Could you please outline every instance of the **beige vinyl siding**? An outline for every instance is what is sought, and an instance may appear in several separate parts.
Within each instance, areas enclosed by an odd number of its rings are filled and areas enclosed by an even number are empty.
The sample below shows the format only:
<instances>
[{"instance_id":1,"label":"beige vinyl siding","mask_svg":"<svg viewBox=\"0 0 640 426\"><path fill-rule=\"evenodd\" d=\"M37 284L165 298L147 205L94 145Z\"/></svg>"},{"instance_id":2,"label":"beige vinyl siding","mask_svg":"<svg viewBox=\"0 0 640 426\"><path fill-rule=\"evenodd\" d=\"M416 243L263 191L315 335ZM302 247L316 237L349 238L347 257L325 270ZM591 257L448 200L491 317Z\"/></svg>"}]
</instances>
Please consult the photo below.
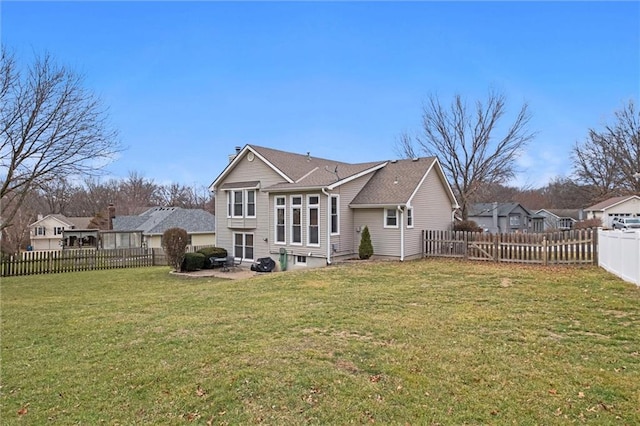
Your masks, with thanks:
<instances>
[{"instance_id":1,"label":"beige vinyl siding","mask_svg":"<svg viewBox=\"0 0 640 426\"><path fill-rule=\"evenodd\" d=\"M400 228L384 228L384 208L373 208L371 209L354 209L354 225L355 223L354 233L355 253L358 253L362 232L365 226L368 226L370 233L375 256L396 257L400 257Z\"/></svg>"},{"instance_id":2,"label":"beige vinyl siding","mask_svg":"<svg viewBox=\"0 0 640 426\"><path fill-rule=\"evenodd\" d=\"M302 191L293 193L271 193L269 199L269 213L270 217L269 221L269 252L273 255L279 255L280 249L285 248L290 257L295 256L321 257L326 258L327 211L326 198L321 191L313 191L307 192ZM319 202L319 246L315 245L311 246L307 245L308 239L308 195L318 196ZM301 232L302 244L291 245L291 196L298 196L302 197L301 215L301 223L302 227ZM285 197L285 244L275 244L275 197Z\"/></svg>"},{"instance_id":3,"label":"beige vinyl siding","mask_svg":"<svg viewBox=\"0 0 640 426\"><path fill-rule=\"evenodd\" d=\"M334 190L330 194L339 196L339 235L332 235L330 243L336 245L337 251L331 256L341 256L353 254L357 254L360 241L360 234L355 232L356 225L354 221L354 217L357 211L356 209L351 209L349 205L374 174L372 173L342 185ZM325 210L327 202L325 197Z\"/></svg>"},{"instance_id":4,"label":"beige vinyl siding","mask_svg":"<svg viewBox=\"0 0 640 426\"><path fill-rule=\"evenodd\" d=\"M194 246L201 246L216 245L216 238L215 233L209 233L205 234L192 234L191 243Z\"/></svg>"},{"instance_id":5,"label":"beige vinyl siding","mask_svg":"<svg viewBox=\"0 0 640 426\"><path fill-rule=\"evenodd\" d=\"M235 220L230 221L227 215L227 192L216 188L216 246L225 248L233 254L233 232L250 233L254 235L254 259L270 256L270 245L273 238L271 232L269 194L259 189L283 182L283 178L274 171L257 157L250 163L245 156L236 165L219 185L227 183L253 181L259 179L261 183L256 192L256 219L241 220L237 224Z\"/></svg>"},{"instance_id":6,"label":"beige vinyl siding","mask_svg":"<svg viewBox=\"0 0 640 426\"><path fill-rule=\"evenodd\" d=\"M415 195L412 203L413 209L414 227L405 229L405 259L420 256L422 253L422 231L427 229L432 230L447 230L451 229L452 219L452 203L436 171L432 169ZM404 220L404 226L406 227L406 214Z\"/></svg>"}]
</instances>

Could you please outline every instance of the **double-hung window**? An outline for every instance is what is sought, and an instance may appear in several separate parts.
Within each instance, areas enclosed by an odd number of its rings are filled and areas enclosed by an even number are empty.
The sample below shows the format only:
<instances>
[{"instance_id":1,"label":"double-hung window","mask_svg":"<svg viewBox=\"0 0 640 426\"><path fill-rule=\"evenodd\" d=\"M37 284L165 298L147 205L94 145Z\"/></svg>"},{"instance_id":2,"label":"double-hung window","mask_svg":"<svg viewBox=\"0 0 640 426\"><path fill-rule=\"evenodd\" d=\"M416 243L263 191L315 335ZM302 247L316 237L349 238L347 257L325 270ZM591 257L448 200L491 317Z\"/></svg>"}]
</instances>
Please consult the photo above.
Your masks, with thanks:
<instances>
[{"instance_id":1,"label":"double-hung window","mask_svg":"<svg viewBox=\"0 0 640 426\"><path fill-rule=\"evenodd\" d=\"M64 227L54 227L54 235L62 235L64 231Z\"/></svg>"},{"instance_id":2,"label":"double-hung window","mask_svg":"<svg viewBox=\"0 0 640 426\"><path fill-rule=\"evenodd\" d=\"M234 257L238 258L245 259L253 260L254 256L254 235L251 233L234 233Z\"/></svg>"},{"instance_id":3,"label":"double-hung window","mask_svg":"<svg viewBox=\"0 0 640 426\"><path fill-rule=\"evenodd\" d=\"M291 196L291 244L295 244L302 245L302 223L301 219L302 211L302 196L297 195L295 196Z\"/></svg>"},{"instance_id":4,"label":"double-hung window","mask_svg":"<svg viewBox=\"0 0 640 426\"><path fill-rule=\"evenodd\" d=\"M256 218L256 189L238 189L227 192L228 216L235 218Z\"/></svg>"},{"instance_id":5,"label":"double-hung window","mask_svg":"<svg viewBox=\"0 0 640 426\"><path fill-rule=\"evenodd\" d=\"M332 195L330 199L330 205L331 235L339 235L339 195Z\"/></svg>"},{"instance_id":6,"label":"double-hung window","mask_svg":"<svg viewBox=\"0 0 640 426\"><path fill-rule=\"evenodd\" d=\"M307 241L307 245L312 246L319 246L319 195L309 195L307 198L307 216L308 224Z\"/></svg>"},{"instance_id":7,"label":"double-hung window","mask_svg":"<svg viewBox=\"0 0 640 426\"><path fill-rule=\"evenodd\" d=\"M283 196L275 197L275 242L282 244L286 243L286 198Z\"/></svg>"},{"instance_id":8,"label":"double-hung window","mask_svg":"<svg viewBox=\"0 0 640 426\"><path fill-rule=\"evenodd\" d=\"M397 212L396 208L387 208L385 209L384 220L384 227L387 228L396 228L398 227L398 223Z\"/></svg>"},{"instance_id":9,"label":"double-hung window","mask_svg":"<svg viewBox=\"0 0 640 426\"><path fill-rule=\"evenodd\" d=\"M414 227L413 222L413 209L412 207L408 207L407 210L407 228L412 228Z\"/></svg>"}]
</instances>

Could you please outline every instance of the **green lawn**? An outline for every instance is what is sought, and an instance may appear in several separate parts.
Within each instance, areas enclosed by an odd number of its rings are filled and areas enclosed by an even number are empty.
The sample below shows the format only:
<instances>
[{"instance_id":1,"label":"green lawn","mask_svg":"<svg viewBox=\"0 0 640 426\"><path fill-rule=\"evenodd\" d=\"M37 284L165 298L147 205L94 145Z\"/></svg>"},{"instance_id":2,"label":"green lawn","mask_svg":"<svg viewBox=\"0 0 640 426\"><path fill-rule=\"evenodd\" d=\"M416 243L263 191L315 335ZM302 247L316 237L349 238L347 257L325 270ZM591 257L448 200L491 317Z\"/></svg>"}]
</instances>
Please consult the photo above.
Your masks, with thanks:
<instances>
[{"instance_id":1,"label":"green lawn","mask_svg":"<svg viewBox=\"0 0 640 426\"><path fill-rule=\"evenodd\" d=\"M548 268L437 260L406 262L365 262L300 272L274 273L240 281L175 277L165 268L124 269L1 279L2 348L0 414L2 424L256 424L525 424L640 424L640 290L595 267Z\"/></svg>"}]
</instances>

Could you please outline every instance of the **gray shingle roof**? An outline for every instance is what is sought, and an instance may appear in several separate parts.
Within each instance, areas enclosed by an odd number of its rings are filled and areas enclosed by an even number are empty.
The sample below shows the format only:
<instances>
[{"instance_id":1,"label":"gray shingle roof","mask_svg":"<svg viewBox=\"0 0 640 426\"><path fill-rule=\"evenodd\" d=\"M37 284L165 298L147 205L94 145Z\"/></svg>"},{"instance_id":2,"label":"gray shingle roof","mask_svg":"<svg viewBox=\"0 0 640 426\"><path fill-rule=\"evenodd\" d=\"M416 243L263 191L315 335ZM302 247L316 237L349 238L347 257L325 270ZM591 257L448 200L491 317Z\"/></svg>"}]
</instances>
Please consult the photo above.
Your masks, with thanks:
<instances>
[{"instance_id":1,"label":"gray shingle roof","mask_svg":"<svg viewBox=\"0 0 640 426\"><path fill-rule=\"evenodd\" d=\"M282 151L253 145L248 146L292 180L294 183L286 182L272 186L266 189L298 188L319 187L327 186L348 178L371 168L384 163L384 161L351 164L338 161Z\"/></svg>"},{"instance_id":2,"label":"gray shingle roof","mask_svg":"<svg viewBox=\"0 0 640 426\"><path fill-rule=\"evenodd\" d=\"M428 157L412 160L403 160L391 161L383 168L377 171L358 195L353 200L351 205L355 206L360 205L385 205L402 204L407 203L423 178L435 160L435 157Z\"/></svg>"},{"instance_id":3,"label":"gray shingle roof","mask_svg":"<svg viewBox=\"0 0 640 426\"><path fill-rule=\"evenodd\" d=\"M144 235L161 234L169 228L178 227L184 229L190 234L197 233L208 233L215 232L215 216L204 210L200 209L185 209L177 207L154 207L137 216L118 216L113 219L113 230L118 231L142 231Z\"/></svg>"},{"instance_id":4,"label":"gray shingle roof","mask_svg":"<svg viewBox=\"0 0 640 426\"><path fill-rule=\"evenodd\" d=\"M493 215L494 207L494 203L474 203L469 208L468 216L485 217L490 217ZM499 216L508 216L515 208L519 206L532 217L533 213L518 203L498 203L497 210Z\"/></svg>"},{"instance_id":5,"label":"gray shingle roof","mask_svg":"<svg viewBox=\"0 0 640 426\"><path fill-rule=\"evenodd\" d=\"M357 177L372 173L372 177L350 205L354 206L407 204L425 176L436 160L435 156L409 160L389 160L353 164L301 154L297 154L254 145L246 145L211 185L219 189L229 189L235 182L224 182L224 179L238 161L248 155L254 153L282 176L282 181L260 190L272 192L280 192L311 189L334 188ZM455 198L439 168L438 173L449 190L450 199L455 203Z\"/></svg>"}]
</instances>

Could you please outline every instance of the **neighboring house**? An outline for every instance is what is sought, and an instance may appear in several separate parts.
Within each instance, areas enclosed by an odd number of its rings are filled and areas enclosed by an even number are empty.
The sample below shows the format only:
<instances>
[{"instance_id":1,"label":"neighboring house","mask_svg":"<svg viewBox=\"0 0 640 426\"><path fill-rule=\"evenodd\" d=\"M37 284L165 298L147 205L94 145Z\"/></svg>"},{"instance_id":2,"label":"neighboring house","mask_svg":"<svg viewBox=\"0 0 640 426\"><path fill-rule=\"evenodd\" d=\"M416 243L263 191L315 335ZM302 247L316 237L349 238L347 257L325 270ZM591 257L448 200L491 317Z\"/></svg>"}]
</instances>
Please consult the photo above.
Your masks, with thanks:
<instances>
[{"instance_id":1,"label":"neighboring house","mask_svg":"<svg viewBox=\"0 0 640 426\"><path fill-rule=\"evenodd\" d=\"M610 227L614 217L635 217L640 216L640 196L636 195L630 195L610 198L585 209L585 213L587 214L587 219L600 219L603 226Z\"/></svg>"},{"instance_id":2,"label":"neighboring house","mask_svg":"<svg viewBox=\"0 0 640 426\"><path fill-rule=\"evenodd\" d=\"M216 192L217 244L247 262L269 256L280 262L280 269L324 266L338 260L357 257L362 229L367 226L370 232L375 257L404 260L420 257L422 253L422 231L426 229L446 230L451 228L453 212L458 205L436 157L407 160L386 161L352 164L298 154L247 144L243 149L238 147L230 162L209 188Z\"/></svg>"},{"instance_id":3,"label":"neighboring house","mask_svg":"<svg viewBox=\"0 0 640 426\"><path fill-rule=\"evenodd\" d=\"M571 230L577 222L584 219L584 214L582 210L576 209L541 209L535 212L535 214L543 218L543 231L560 230Z\"/></svg>"},{"instance_id":4,"label":"neighboring house","mask_svg":"<svg viewBox=\"0 0 640 426\"><path fill-rule=\"evenodd\" d=\"M519 203L497 203L477 203L470 206L468 214L468 220L473 220L480 227L492 233L534 232L542 232L543 228L543 218L533 213Z\"/></svg>"},{"instance_id":5,"label":"neighboring house","mask_svg":"<svg viewBox=\"0 0 640 426\"><path fill-rule=\"evenodd\" d=\"M143 247L158 248L162 247L162 235L168 229L176 227L184 229L189 236L189 244L195 246L216 245L215 216L203 209L185 209L177 207L153 207L139 215L131 216L115 216L112 220L112 230L101 232L102 240L102 247L106 249Z\"/></svg>"},{"instance_id":6,"label":"neighboring house","mask_svg":"<svg viewBox=\"0 0 640 426\"><path fill-rule=\"evenodd\" d=\"M51 214L46 216L38 215L38 220L30 225L29 224L31 247L34 250L59 250L65 248L96 248L98 243L98 230L88 228L92 217L67 217L61 214Z\"/></svg>"}]
</instances>

